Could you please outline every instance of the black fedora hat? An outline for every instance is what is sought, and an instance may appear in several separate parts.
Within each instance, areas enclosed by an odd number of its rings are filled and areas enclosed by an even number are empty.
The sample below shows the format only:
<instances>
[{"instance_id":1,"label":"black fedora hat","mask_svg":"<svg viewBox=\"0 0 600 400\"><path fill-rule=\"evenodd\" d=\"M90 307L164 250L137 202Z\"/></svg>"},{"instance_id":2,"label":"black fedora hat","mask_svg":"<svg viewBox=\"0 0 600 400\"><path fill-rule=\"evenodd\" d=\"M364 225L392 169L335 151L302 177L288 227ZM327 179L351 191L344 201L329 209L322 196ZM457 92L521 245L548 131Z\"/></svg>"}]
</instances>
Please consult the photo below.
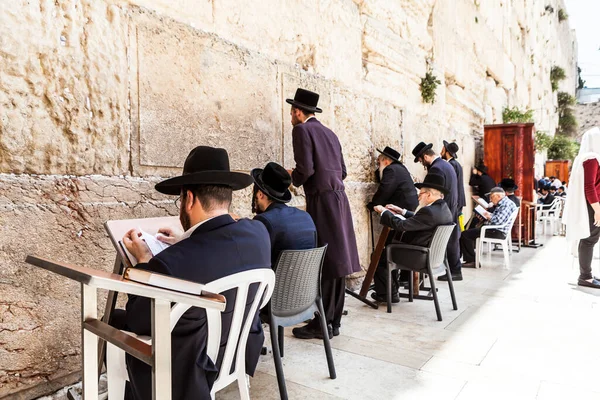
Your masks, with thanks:
<instances>
[{"instance_id":1,"label":"black fedora hat","mask_svg":"<svg viewBox=\"0 0 600 400\"><path fill-rule=\"evenodd\" d=\"M251 175L254 180L255 185L270 198L278 202L285 203L289 202L292 198L289 188L292 182L291 177L287 171L280 165L274 162L269 162L264 169L256 168L251 171Z\"/></svg>"},{"instance_id":2,"label":"black fedora hat","mask_svg":"<svg viewBox=\"0 0 600 400\"><path fill-rule=\"evenodd\" d=\"M481 162L474 168L477 170L483 173L486 173L487 175L488 170L487 166L482 162Z\"/></svg>"},{"instance_id":3,"label":"black fedora hat","mask_svg":"<svg viewBox=\"0 0 600 400\"><path fill-rule=\"evenodd\" d=\"M395 161L399 162L400 154L399 152L388 146L386 146L383 151L377 149L378 152L386 156Z\"/></svg>"},{"instance_id":4,"label":"black fedora hat","mask_svg":"<svg viewBox=\"0 0 600 400\"><path fill-rule=\"evenodd\" d=\"M317 106L319 98L319 94L305 89L298 88L295 94L294 99L286 99L286 102L296 107L309 112L320 113L323 111L319 108Z\"/></svg>"},{"instance_id":5,"label":"black fedora hat","mask_svg":"<svg viewBox=\"0 0 600 400\"><path fill-rule=\"evenodd\" d=\"M432 148L433 144L432 143L428 144L423 143L425 142L421 142L411 151L415 158L414 161L416 164L418 161L419 157L421 157L424 152Z\"/></svg>"},{"instance_id":6,"label":"black fedora hat","mask_svg":"<svg viewBox=\"0 0 600 400\"><path fill-rule=\"evenodd\" d=\"M502 188L506 191L515 191L519 188L518 187L515 183L514 179L510 178L506 178L502 179L499 185Z\"/></svg>"},{"instance_id":7,"label":"black fedora hat","mask_svg":"<svg viewBox=\"0 0 600 400\"><path fill-rule=\"evenodd\" d=\"M191 151L185 161L182 175L165 180L155 185L155 189L161 193L171 195L179 195L182 186L191 185L212 185L227 186L234 190L239 190L248 186L252 183L252 179L248 174L230 171L228 154L225 149L206 146L198 146Z\"/></svg>"},{"instance_id":8,"label":"black fedora hat","mask_svg":"<svg viewBox=\"0 0 600 400\"><path fill-rule=\"evenodd\" d=\"M444 194L446 194L450 191L446 188L445 183L445 179L442 175L430 173L431 174L427 174L422 183L416 183L415 185L418 189L425 188L432 188L438 190Z\"/></svg>"},{"instance_id":9,"label":"black fedora hat","mask_svg":"<svg viewBox=\"0 0 600 400\"><path fill-rule=\"evenodd\" d=\"M450 143L444 140L443 139L443 143L446 150L453 158L457 158L457 156L456 154L459 149L459 146L454 142Z\"/></svg>"}]
</instances>

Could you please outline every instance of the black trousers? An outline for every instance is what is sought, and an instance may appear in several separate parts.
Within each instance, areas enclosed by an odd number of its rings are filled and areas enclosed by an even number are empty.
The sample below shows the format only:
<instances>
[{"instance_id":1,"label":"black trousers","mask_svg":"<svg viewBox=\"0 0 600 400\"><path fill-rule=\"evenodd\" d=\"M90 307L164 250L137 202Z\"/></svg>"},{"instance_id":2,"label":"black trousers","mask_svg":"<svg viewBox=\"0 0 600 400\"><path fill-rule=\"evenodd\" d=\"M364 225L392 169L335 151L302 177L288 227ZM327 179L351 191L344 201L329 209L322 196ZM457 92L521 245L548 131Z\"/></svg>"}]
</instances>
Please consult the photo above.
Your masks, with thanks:
<instances>
[{"instance_id":1,"label":"black trousers","mask_svg":"<svg viewBox=\"0 0 600 400\"><path fill-rule=\"evenodd\" d=\"M579 279L584 280L593 279L591 264L592 263L594 247L600 238L600 227L594 226L594 210L588 202L587 205L589 217L590 237L580 240L578 250L578 255L580 267L580 274Z\"/></svg>"},{"instance_id":2,"label":"black trousers","mask_svg":"<svg viewBox=\"0 0 600 400\"><path fill-rule=\"evenodd\" d=\"M344 309L345 293L345 277L341 277L333 279L321 281L321 286L322 300L325 313L325 318L328 325L339 328L341 325L341 320ZM309 325L311 329L320 331L321 327L318 318L313 318Z\"/></svg>"},{"instance_id":3,"label":"black trousers","mask_svg":"<svg viewBox=\"0 0 600 400\"><path fill-rule=\"evenodd\" d=\"M447 258L451 273L456 274L460 274L462 266L460 259L461 251L460 239L461 235L460 228L458 222L458 215L455 215L454 222L455 220L456 224L449 239L446 252L447 252Z\"/></svg>"},{"instance_id":4,"label":"black trousers","mask_svg":"<svg viewBox=\"0 0 600 400\"><path fill-rule=\"evenodd\" d=\"M463 231L460 237L460 247L462 254L464 262L466 263L475 262L475 240L480 237L481 231L481 227ZM495 229L486 231L486 237L491 238L496 238L503 239L507 236L503 232Z\"/></svg>"}]
</instances>

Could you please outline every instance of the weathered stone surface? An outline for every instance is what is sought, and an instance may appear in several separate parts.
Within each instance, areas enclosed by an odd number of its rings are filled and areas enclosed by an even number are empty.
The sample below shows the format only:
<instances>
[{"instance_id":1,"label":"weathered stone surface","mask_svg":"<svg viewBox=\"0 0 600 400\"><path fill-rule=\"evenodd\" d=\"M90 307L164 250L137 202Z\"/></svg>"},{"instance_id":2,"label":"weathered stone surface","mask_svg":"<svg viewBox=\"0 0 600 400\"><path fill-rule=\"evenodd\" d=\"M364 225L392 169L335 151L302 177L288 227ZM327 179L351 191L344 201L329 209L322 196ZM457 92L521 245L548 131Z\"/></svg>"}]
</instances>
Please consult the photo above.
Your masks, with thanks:
<instances>
[{"instance_id":1,"label":"weathered stone surface","mask_svg":"<svg viewBox=\"0 0 600 400\"><path fill-rule=\"evenodd\" d=\"M227 149L230 156L231 169L248 170L281 158L281 103L278 95L277 70L273 62L206 34L202 34L179 24L161 22L142 14L136 15L134 21L136 27L138 48L139 118L140 165L144 166L181 167L190 150L197 145L208 145ZM169 151L165 153L165 138L169 139ZM168 74L164 65L169 65Z\"/></svg>"},{"instance_id":2,"label":"weathered stone surface","mask_svg":"<svg viewBox=\"0 0 600 400\"><path fill-rule=\"evenodd\" d=\"M31 173L64 173L83 174L90 173L119 174L125 172L128 166L127 95L126 20L121 9L99 1L68 0L57 2L38 0L36 1L0 2L0 118L0 172Z\"/></svg>"},{"instance_id":3,"label":"weathered stone surface","mask_svg":"<svg viewBox=\"0 0 600 400\"><path fill-rule=\"evenodd\" d=\"M596 126L600 127L600 101L595 103L585 104L580 104L576 105L575 110L576 117L579 124L578 131L580 135L584 133L588 130Z\"/></svg>"}]
</instances>

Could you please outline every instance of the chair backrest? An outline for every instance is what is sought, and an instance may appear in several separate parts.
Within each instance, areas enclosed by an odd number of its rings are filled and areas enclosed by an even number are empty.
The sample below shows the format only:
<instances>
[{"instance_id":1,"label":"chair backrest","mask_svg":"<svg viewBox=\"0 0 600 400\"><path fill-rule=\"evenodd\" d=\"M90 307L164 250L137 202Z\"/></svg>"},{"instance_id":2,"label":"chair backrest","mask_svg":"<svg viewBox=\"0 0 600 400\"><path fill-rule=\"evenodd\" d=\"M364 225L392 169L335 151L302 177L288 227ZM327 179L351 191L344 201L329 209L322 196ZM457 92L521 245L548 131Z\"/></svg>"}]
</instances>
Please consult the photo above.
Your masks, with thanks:
<instances>
[{"instance_id":1,"label":"chair backrest","mask_svg":"<svg viewBox=\"0 0 600 400\"><path fill-rule=\"evenodd\" d=\"M444 262L446 254L446 250L450 236L451 236L456 224L452 224L450 225L442 225L437 227L429 247L429 264L432 270L439 266Z\"/></svg>"},{"instance_id":2,"label":"chair backrest","mask_svg":"<svg viewBox=\"0 0 600 400\"><path fill-rule=\"evenodd\" d=\"M506 224L509 228L509 230L513 228L511 227L515 224L514 223L518 216L520 209L518 206L513 212L510 217Z\"/></svg>"},{"instance_id":3,"label":"chair backrest","mask_svg":"<svg viewBox=\"0 0 600 400\"><path fill-rule=\"evenodd\" d=\"M275 289L271 301L271 311L274 316L285 317L297 315L301 313L314 305L320 293L321 271L327 247L327 245L318 248L302 250L285 250L280 253L276 269Z\"/></svg>"},{"instance_id":4,"label":"chair backrest","mask_svg":"<svg viewBox=\"0 0 600 400\"><path fill-rule=\"evenodd\" d=\"M245 376L245 357L246 345L253 318L259 308L263 308L268 302L272 295L275 284L275 275L271 268L254 269L238 273L213 281L205 285L206 290L215 293L222 293L232 289L236 289L235 301L229 334L218 377L213 386L213 394L238 379L240 375ZM216 363L220 348L222 327L221 312L214 310L206 310L208 327L207 355ZM173 329L181 317L191 306L183 304L176 304L171 311L171 330ZM249 302L250 287L257 283L257 289L249 311L246 315L246 306ZM235 358L235 365L232 371L232 365ZM244 319L245 315L249 316Z\"/></svg>"}]
</instances>

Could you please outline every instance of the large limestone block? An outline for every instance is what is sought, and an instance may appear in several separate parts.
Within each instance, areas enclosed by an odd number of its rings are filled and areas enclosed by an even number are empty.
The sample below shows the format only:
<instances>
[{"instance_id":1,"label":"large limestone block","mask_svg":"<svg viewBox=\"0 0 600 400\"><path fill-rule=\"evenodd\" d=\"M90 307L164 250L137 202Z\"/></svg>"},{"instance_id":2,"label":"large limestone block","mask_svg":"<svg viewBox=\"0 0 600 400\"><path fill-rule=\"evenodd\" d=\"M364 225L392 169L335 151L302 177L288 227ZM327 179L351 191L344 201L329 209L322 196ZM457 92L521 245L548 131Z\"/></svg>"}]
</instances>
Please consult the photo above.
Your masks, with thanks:
<instances>
[{"instance_id":1,"label":"large limestone block","mask_svg":"<svg viewBox=\"0 0 600 400\"><path fill-rule=\"evenodd\" d=\"M361 30L358 8L351 0L290 0L283 2L276 0L254 2L250 8L247 3L234 0L214 0L215 32L225 38L240 44L253 51L258 51L288 64L296 64L306 71L326 76L327 78L340 80L350 84L360 78L361 70Z\"/></svg>"},{"instance_id":2,"label":"large limestone block","mask_svg":"<svg viewBox=\"0 0 600 400\"><path fill-rule=\"evenodd\" d=\"M127 29L126 19L119 8L100 1L67 0L55 1L34 0L30 1L0 1L0 172L29 173L63 173L84 174L88 173L121 174L128 169L128 131L126 35Z\"/></svg>"},{"instance_id":3,"label":"large limestone block","mask_svg":"<svg viewBox=\"0 0 600 400\"><path fill-rule=\"evenodd\" d=\"M247 170L264 165L269 161L281 161L281 105L276 65L269 60L210 35L195 30L171 20L159 19L154 15L139 11L134 13L133 19L137 35L137 55L134 79L139 81L138 96L139 120L133 124L139 128L131 134L139 141L139 154L135 154L134 173L142 175L156 173L170 175L179 172L172 167L180 167L191 149L201 144L228 149L232 170ZM168 151L164 150L168 142Z\"/></svg>"},{"instance_id":4,"label":"large limestone block","mask_svg":"<svg viewBox=\"0 0 600 400\"><path fill-rule=\"evenodd\" d=\"M142 7L155 12L160 15L165 16L189 25L193 27L209 31L212 29L214 20L213 9L213 0L179 0L175 1L169 0L106 0L121 5L132 5Z\"/></svg>"}]
</instances>

